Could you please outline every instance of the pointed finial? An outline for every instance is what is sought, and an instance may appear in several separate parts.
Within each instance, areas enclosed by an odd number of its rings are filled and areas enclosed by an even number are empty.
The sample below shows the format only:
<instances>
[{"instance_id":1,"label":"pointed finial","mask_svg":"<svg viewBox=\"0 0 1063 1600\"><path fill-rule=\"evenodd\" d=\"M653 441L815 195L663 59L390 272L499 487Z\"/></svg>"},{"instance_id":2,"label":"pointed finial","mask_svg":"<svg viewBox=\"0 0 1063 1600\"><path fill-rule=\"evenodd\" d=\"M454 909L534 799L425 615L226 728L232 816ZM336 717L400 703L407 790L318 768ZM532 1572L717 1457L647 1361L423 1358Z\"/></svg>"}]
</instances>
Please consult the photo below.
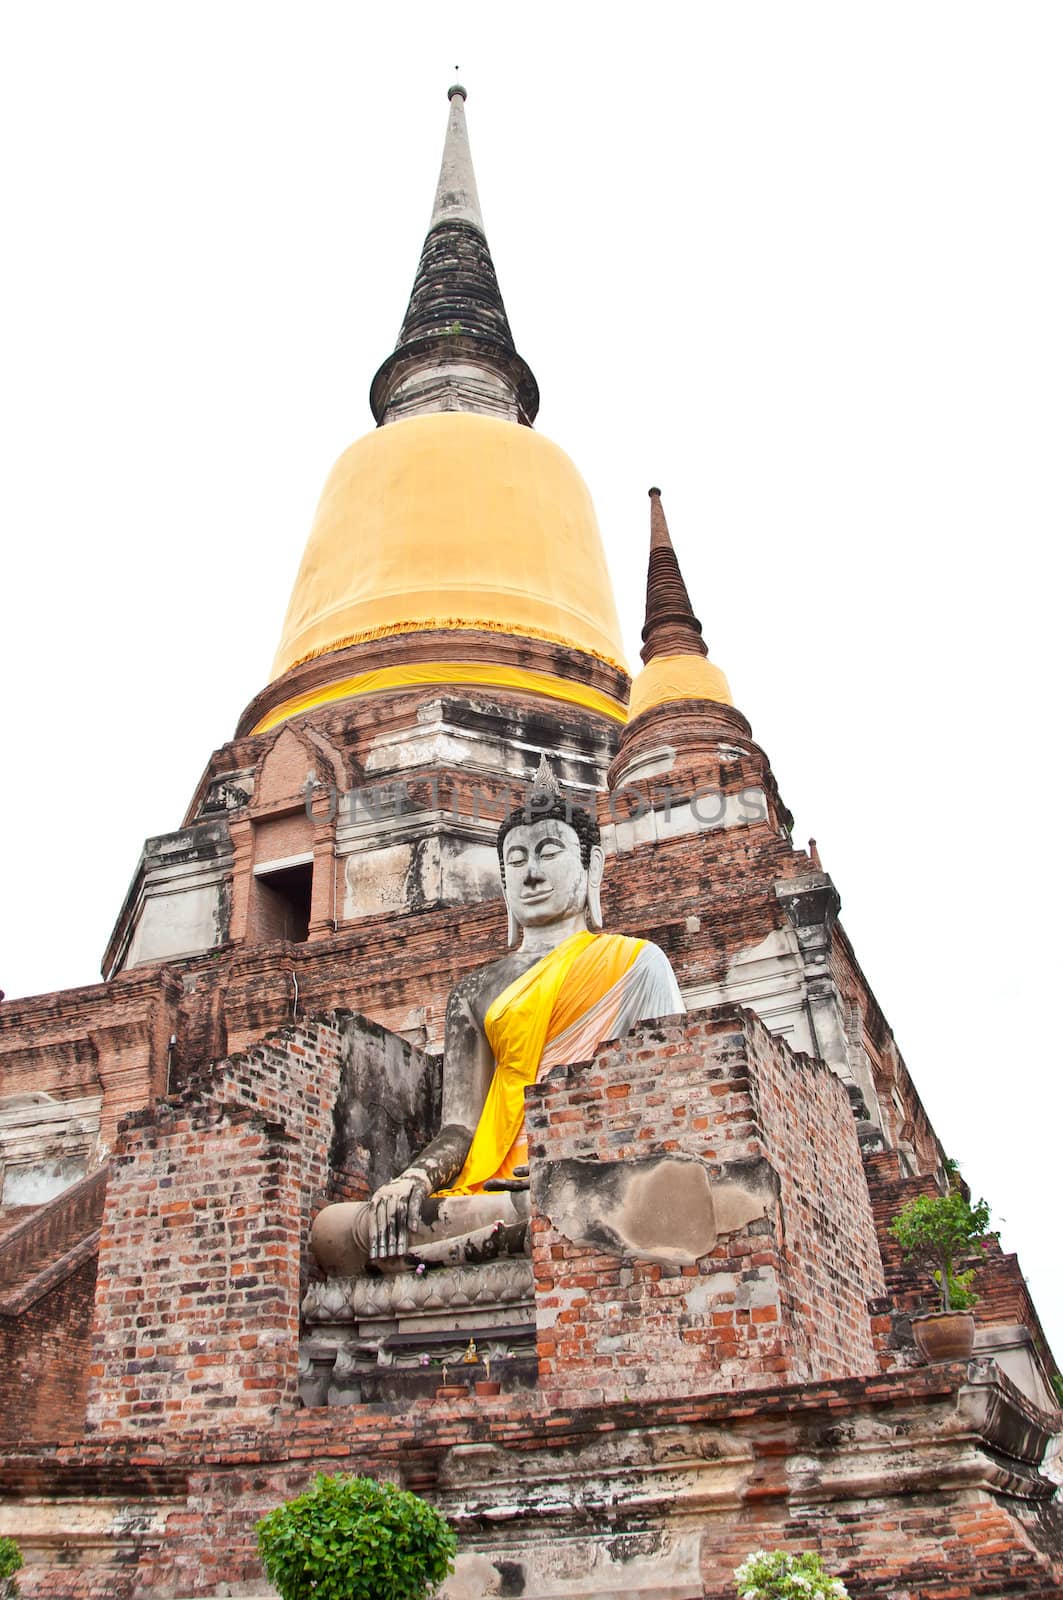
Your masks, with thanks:
<instances>
[{"instance_id":1,"label":"pointed finial","mask_svg":"<svg viewBox=\"0 0 1063 1600\"><path fill-rule=\"evenodd\" d=\"M529 794L529 809L545 809L555 801L562 798L561 790L556 777L543 752Z\"/></svg>"},{"instance_id":2,"label":"pointed finial","mask_svg":"<svg viewBox=\"0 0 1063 1600\"><path fill-rule=\"evenodd\" d=\"M484 234L484 228L473 167L464 111L466 91L460 83L455 83L448 91L450 110L442 160L429 231L443 223L457 221L466 223Z\"/></svg>"},{"instance_id":3,"label":"pointed finial","mask_svg":"<svg viewBox=\"0 0 1063 1600\"><path fill-rule=\"evenodd\" d=\"M661 500L661 488L654 486L648 492L651 503L651 552L658 548L672 548L670 536Z\"/></svg>"},{"instance_id":4,"label":"pointed finial","mask_svg":"<svg viewBox=\"0 0 1063 1600\"><path fill-rule=\"evenodd\" d=\"M643 645L641 653L644 663L660 655L708 655L707 647L701 637L701 624L694 613L673 547L661 500L661 490L655 486L648 491L651 504L650 529L650 550L647 582L645 623L642 631Z\"/></svg>"},{"instance_id":5,"label":"pointed finial","mask_svg":"<svg viewBox=\"0 0 1063 1600\"><path fill-rule=\"evenodd\" d=\"M486 239L466 125L464 86L458 81L451 85L444 147L430 223L396 348L376 373L370 391L370 405L378 425L432 412L463 411L491 415L531 426L539 408L539 394L534 375L516 349Z\"/></svg>"}]
</instances>

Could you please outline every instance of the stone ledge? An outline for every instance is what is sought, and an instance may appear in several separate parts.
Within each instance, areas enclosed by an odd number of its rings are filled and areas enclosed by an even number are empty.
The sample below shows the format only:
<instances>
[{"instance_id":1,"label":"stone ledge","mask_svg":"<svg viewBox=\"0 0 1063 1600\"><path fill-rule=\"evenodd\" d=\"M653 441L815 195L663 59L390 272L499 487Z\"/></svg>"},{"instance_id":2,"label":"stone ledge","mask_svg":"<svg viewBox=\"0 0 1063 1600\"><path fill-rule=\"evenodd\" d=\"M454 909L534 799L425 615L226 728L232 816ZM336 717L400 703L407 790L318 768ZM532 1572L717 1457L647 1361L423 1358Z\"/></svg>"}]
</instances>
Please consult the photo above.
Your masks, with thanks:
<instances>
[{"instance_id":1,"label":"stone ledge","mask_svg":"<svg viewBox=\"0 0 1063 1600\"><path fill-rule=\"evenodd\" d=\"M758 1416L778 1417L821 1412L833 1416L840 1409L879 1408L894 1404L931 1402L956 1397L968 1381L967 1363L953 1363L815 1384L802 1383L769 1390L732 1391L670 1399L579 1406L570 1397L564 1406L551 1405L540 1394L496 1409L477 1408L478 1435L523 1448L547 1440L555 1448L604 1428L610 1432L677 1425L739 1423ZM0 1493L46 1481L44 1475L72 1476L131 1470L167 1480L195 1465L287 1459L291 1453L336 1444L337 1418L326 1411L297 1410L279 1414L272 1423L226 1429L227 1449L220 1450L217 1429L190 1429L182 1432L102 1437L90 1434L53 1443L11 1447L0 1459ZM446 1446L454 1429L466 1437L471 1410L468 1402L418 1401L407 1407L365 1406L357 1439L348 1433L354 1420L350 1411L343 1421L343 1438L367 1453L385 1443L385 1433L408 1440L411 1427L421 1444Z\"/></svg>"}]
</instances>

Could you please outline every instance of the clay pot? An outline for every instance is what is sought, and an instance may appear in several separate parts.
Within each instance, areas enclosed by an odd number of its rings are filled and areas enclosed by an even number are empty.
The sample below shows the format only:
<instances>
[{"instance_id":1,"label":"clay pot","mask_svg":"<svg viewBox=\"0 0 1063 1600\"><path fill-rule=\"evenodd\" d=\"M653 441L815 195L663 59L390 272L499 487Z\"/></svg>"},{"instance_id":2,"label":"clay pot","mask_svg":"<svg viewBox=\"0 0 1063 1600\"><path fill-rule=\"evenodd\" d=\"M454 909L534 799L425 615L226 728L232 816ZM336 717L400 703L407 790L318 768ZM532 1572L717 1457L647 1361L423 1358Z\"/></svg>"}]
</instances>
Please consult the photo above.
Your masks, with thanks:
<instances>
[{"instance_id":1,"label":"clay pot","mask_svg":"<svg viewBox=\"0 0 1063 1600\"><path fill-rule=\"evenodd\" d=\"M490 1397L499 1395L501 1391L501 1386L500 1382L493 1380L477 1380L475 1384L475 1391L477 1396L484 1397Z\"/></svg>"},{"instance_id":2,"label":"clay pot","mask_svg":"<svg viewBox=\"0 0 1063 1600\"><path fill-rule=\"evenodd\" d=\"M968 1312L942 1312L912 1319L912 1331L918 1350L927 1363L967 1360L971 1357L974 1348L975 1320Z\"/></svg>"},{"instance_id":3,"label":"clay pot","mask_svg":"<svg viewBox=\"0 0 1063 1600\"><path fill-rule=\"evenodd\" d=\"M467 1398L469 1392L467 1386L463 1384L446 1384L437 1386L435 1393L436 1399L462 1399Z\"/></svg>"}]
</instances>

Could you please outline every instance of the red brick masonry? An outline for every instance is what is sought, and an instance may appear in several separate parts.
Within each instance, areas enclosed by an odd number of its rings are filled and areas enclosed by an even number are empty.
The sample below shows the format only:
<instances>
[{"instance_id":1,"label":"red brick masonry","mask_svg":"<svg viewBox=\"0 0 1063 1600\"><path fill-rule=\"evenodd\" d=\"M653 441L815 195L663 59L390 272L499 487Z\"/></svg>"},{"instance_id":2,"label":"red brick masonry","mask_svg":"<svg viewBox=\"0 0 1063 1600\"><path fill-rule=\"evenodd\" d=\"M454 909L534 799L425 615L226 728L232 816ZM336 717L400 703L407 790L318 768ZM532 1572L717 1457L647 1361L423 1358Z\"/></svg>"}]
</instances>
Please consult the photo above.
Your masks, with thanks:
<instances>
[{"instance_id":1,"label":"red brick masonry","mask_svg":"<svg viewBox=\"0 0 1063 1600\"><path fill-rule=\"evenodd\" d=\"M684 1540L693 1547L698 1576L688 1595L733 1600L732 1568L753 1547L819 1548L858 1600L966 1600L970 1597L1059 1597L1063 1592L1059 1498L1032 1465L1047 1438L1043 1419L986 1363L756 1392L561 1408L520 1397L304 1412L278 1417L270 1426L70 1443L9 1454L0 1465L0 1518L21 1536L28 1560L22 1591L39 1600L130 1600L135 1596L214 1595L222 1584L261 1582L253 1525L264 1511L302 1488L316 1470L375 1473L425 1494L456 1522L462 1550L481 1552L523 1583L527 1549L577 1553L580 1539L615 1561L618 1572L648 1549L662 1561ZM45 1504L47 1535L33 1535L26 1501ZM89 1507L98 1509L89 1533L84 1518Z\"/></svg>"},{"instance_id":2,"label":"red brick masonry","mask_svg":"<svg viewBox=\"0 0 1063 1600\"><path fill-rule=\"evenodd\" d=\"M0 1525L19 1535L28 1556L24 1593L54 1600L163 1600L261 1580L252 1529L261 1512L301 1488L315 1469L371 1471L427 1494L458 1524L463 1550L483 1553L517 1593L543 1593L544 1573L608 1562L612 1593L638 1592L622 1575L651 1560L697 1576L671 1589L677 1600L731 1600L731 1568L754 1546L818 1547L860 1600L1063 1595L1063 1531L1055 1486L1037 1470L1053 1426L988 1363L880 1374L865 1300L884 1289L848 1094L825 1067L794 1055L751 1015L726 1005L642 1030L580 1067L557 1070L530 1097L533 1163L572 1153L619 1160L643 1150L673 1150L717 1165L736 1157L766 1160L779 1174L778 1205L764 1222L725 1238L696 1271L666 1271L572 1246L540 1219L535 1239L543 1387L485 1401L296 1410L297 1312L307 1218L327 1186L331 1112L344 1066L344 1019L294 1025L250 1054L223 1062L179 1098L127 1120L119 1139L102 1227L90 1417L96 1436L8 1452L0 1472Z\"/></svg>"},{"instance_id":3,"label":"red brick masonry","mask_svg":"<svg viewBox=\"0 0 1063 1600\"><path fill-rule=\"evenodd\" d=\"M559 1404L579 1392L588 1401L623 1398L628 1393L663 1395L758 1387L871 1372L876 1365L867 1301L884 1293L882 1269L850 1100L840 1080L822 1064L794 1054L749 1012L725 1005L642 1028L600 1050L590 1067L559 1068L527 1093L532 1164L575 1158L616 1163L669 1152L699 1158L719 1177L726 1162L766 1161L776 1176L779 1199L770 1216L726 1236L695 1265L670 1268L599 1253L565 1240L543 1216L534 1221L534 1249L541 1380Z\"/></svg>"}]
</instances>

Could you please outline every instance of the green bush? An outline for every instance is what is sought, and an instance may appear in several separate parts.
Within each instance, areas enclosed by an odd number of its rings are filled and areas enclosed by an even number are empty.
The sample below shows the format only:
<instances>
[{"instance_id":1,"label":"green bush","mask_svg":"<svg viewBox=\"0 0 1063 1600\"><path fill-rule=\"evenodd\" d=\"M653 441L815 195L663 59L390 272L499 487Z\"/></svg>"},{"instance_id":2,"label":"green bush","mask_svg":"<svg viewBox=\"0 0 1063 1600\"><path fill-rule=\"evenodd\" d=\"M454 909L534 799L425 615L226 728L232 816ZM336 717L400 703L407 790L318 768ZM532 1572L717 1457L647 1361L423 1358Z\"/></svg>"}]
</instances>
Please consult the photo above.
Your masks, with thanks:
<instances>
[{"instance_id":1,"label":"green bush","mask_svg":"<svg viewBox=\"0 0 1063 1600\"><path fill-rule=\"evenodd\" d=\"M989 1207L983 1199L972 1205L960 1187L955 1169L950 1166L951 1189L947 1195L919 1196L907 1202L890 1225L890 1231L908 1258L920 1261L927 1269L940 1294L942 1311L965 1310L977 1301L972 1286L974 1271L957 1271L957 1263L972 1252L986 1234L990 1218Z\"/></svg>"},{"instance_id":2,"label":"green bush","mask_svg":"<svg viewBox=\"0 0 1063 1600\"><path fill-rule=\"evenodd\" d=\"M14 1574L23 1567L23 1557L17 1544L12 1538L0 1537L0 1600L13 1600L19 1593L19 1586Z\"/></svg>"},{"instance_id":3,"label":"green bush","mask_svg":"<svg viewBox=\"0 0 1063 1600\"><path fill-rule=\"evenodd\" d=\"M848 1591L844 1583L826 1572L818 1555L812 1552L791 1555L782 1551L768 1552L754 1551L734 1572L738 1600L848 1600Z\"/></svg>"},{"instance_id":4,"label":"green bush","mask_svg":"<svg viewBox=\"0 0 1063 1600\"><path fill-rule=\"evenodd\" d=\"M329 1477L319 1473L306 1493L269 1513L257 1526L259 1548L268 1576L284 1600L422 1600L452 1572L457 1538L447 1522L418 1496L370 1478Z\"/></svg>"}]
</instances>

